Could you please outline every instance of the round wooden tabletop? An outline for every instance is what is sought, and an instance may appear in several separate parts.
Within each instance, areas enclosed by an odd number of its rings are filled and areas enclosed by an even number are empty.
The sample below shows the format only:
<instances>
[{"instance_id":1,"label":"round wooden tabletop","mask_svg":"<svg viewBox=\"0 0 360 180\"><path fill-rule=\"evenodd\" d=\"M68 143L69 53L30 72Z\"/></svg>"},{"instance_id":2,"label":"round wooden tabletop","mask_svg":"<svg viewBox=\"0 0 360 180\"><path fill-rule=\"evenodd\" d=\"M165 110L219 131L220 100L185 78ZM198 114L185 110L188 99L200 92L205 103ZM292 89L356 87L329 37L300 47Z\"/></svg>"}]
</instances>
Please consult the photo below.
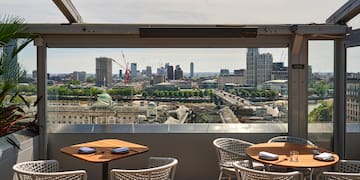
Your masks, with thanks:
<instances>
[{"instance_id":1,"label":"round wooden tabletop","mask_svg":"<svg viewBox=\"0 0 360 180\"><path fill-rule=\"evenodd\" d=\"M313 168L324 167L333 165L337 163L339 159L338 155L329 151L325 149L320 148L308 145L300 144L296 144L280 142L274 143L266 143L256 144L249 147L246 150L247 155L253 159L260 162L267 164L271 164L279 166L294 168ZM319 151L320 153L325 152L332 153L334 160L332 161L322 161L314 159L313 149ZM271 153L276 154L280 157L276 160L266 160L260 159L258 154L263 151ZM299 153L297 162L291 162L289 157L290 151L298 151Z\"/></svg>"}]
</instances>

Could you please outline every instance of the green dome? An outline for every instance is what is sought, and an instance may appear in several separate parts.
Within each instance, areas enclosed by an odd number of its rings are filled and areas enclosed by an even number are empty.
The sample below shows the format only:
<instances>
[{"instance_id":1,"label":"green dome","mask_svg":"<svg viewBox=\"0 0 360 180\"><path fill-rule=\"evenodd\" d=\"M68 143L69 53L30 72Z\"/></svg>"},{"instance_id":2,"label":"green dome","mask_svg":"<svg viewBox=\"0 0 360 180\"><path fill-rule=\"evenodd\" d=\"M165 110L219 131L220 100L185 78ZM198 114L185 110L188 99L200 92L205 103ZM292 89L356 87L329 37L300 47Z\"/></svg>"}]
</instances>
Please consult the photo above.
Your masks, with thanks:
<instances>
[{"instance_id":1,"label":"green dome","mask_svg":"<svg viewBox=\"0 0 360 180\"><path fill-rule=\"evenodd\" d=\"M100 102L109 103L109 106L112 100L111 96L109 94L105 93L101 94L99 94L97 98L97 101Z\"/></svg>"},{"instance_id":2,"label":"green dome","mask_svg":"<svg viewBox=\"0 0 360 180\"><path fill-rule=\"evenodd\" d=\"M94 108L102 108L109 107L111 105L112 99L110 95L106 93L102 93L104 94L98 94L97 101L91 106Z\"/></svg>"}]
</instances>

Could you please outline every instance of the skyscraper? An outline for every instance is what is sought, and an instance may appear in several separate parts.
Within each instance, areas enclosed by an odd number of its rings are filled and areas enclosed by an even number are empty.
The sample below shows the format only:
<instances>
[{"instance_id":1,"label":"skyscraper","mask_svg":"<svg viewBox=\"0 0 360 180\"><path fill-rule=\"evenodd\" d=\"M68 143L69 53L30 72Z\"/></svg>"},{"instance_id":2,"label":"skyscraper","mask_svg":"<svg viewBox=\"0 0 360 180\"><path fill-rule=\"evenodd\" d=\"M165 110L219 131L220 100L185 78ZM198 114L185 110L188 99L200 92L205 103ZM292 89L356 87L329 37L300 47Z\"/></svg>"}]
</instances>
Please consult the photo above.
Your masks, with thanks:
<instances>
[{"instance_id":1,"label":"skyscraper","mask_svg":"<svg viewBox=\"0 0 360 180\"><path fill-rule=\"evenodd\" d=\"M175 72L175 80L183 79L183 72L180 66L181 65L176 65Z\"/></svg>"},{"instance_id":2,"label":"skyscraper","mask_svg":"<svg viewBox=\"0 0 360 180\"><path fill-rule=\"evenodd\" d=\"M147 77L151 77L152 75L152 70L151 66L147 66L146 69L146 75Z\"/></svg>"},{"instance_id":3,"label":"skyscraper","mask_svg":"<svg viewBox=\"0 0 360 180\"><path fill-rule=\"evenodd\" d=\"M173 66L169 65L167 67L167 80L169 81L170 80L174 80L174 71Z\"/></svg>"},{"instance_id":4,"label":"skyscraper","mask_svg":"<svg viewBox=\"0 0 360 180\"><path fill-rule=\"evenodd\" d=\"M258 48L248 48L247 50L246 67L247 80L247 84L252 86L256 86L257 82L256 76L257 76L256 68L257 62L258 57L259 59L259 52Z\"/></svg>"},{"instance_id":5,"label":"skyscraper","mask_svg":"<svg viewBox=\"0 0 360 180\"><path fill-rule=\"evenodd\" d=\"M123 70L119 69L119 78L122 78L123 74L122 76L122 71Z\"/></svg>"},{"instance_id":6,"label":"skyscraper","mask_svg":"<svg viewBox=\"0 0 360 180\"><path fill-rule=\"evenodd\" d=\"M273 59L272 54L268 53L260 54L258 48L248 48L247 53L247 57L246 64L247 84L256 87L266 81L271 80L272 66Z\"/></svg>"},{"instance_id":7,"label":"skyscraper","mask_svg":"<svg viewBox=\"0 0 360 180\"><path fill-rule=\"evenodd\" d=\"M192 61L190 64L190 78L194 77L194 64Z\"/></svg>"},{"instance_id":8,"label":"skyscraper","mask_svg":"<svg viewBox=\"0 0 360 180\"><path fill-rule=\"evenodd\" d=\"M112 61L114 61L110 58L104 57L98 57L100 58L96 58L96 86L101 87L101 86L110 87L112 86Z\"/></svg>"},{"instance_id":9,"label":"skyscraper","mask_svg":"<svg viewBox=\"0 0 360 180\"><path fill-rule=\"evenodd\" d=\"M132 79L136 78L137 74L137 64L135 63L131 63L131 70L130 68L131 72L131 79Z\"/></svg>"}]
</instances>

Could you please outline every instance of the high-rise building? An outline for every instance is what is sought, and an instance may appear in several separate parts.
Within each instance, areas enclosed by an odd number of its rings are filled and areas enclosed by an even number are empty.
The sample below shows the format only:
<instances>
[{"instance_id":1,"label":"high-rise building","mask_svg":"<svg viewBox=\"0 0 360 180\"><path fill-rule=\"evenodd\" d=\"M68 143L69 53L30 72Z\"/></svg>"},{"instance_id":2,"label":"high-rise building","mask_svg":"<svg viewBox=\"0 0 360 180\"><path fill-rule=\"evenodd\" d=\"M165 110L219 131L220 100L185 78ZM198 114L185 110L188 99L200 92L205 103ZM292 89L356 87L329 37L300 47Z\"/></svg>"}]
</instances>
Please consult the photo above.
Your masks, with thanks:
<instances>
[{"instance_id":1,"label":"high-rise building","mask_svg":"<svg viewBox=\"0 0 360 180\"><path fill-rule=\"evenodd\" d=\"M132 79L136 78L137 74L137 64L135 63L131 63L131 70L130 68L131 72L131 79Z\"/></svg>"},{"instance_id":2,"label":"high-rise building","mask_svg":"<svg viewBox=\"0 0 360 180\"><path fill-rule=\"evenodd\" d=\"M175 80L183 79L183 72L180 66L181 65L176 65L175 74Z\"/></svg>"},{"instance_id":3,"label":"high-rise building","mask_svg":"<svg viewBox=\"0 0 360 180\"><path fill-rule=\"evenodd\" d=\"M190 78L194 77L194 64L192 61L190 64Z\"/></svg>"},{"instance_id":4,"label":"high-rise building","mask_svg":"<svg viewBox=\"0 0 360 180\"><path fill-rule=\"evenodd\" d=\"M17 40L15 39L11 39L7 45L5 46L5 50L6 54L13 54L13 52L17 45ZM17 61L17 55L16 53L15 57L12 58L12 60Z\"/></svg>"},{"instance_id":5,"label":"high-rise building","mask_svg":"<svg viewBox=\"0 0 360 180\"><path fill-rule=\"evenodd\" d=\"M169 65L167 67L167 80L169 81L170 80L174 80L174 71L173 66Z\"/></svg>"},{"instance_id":6,"label":"high-rise building","mask_svg":"<svg viewBox=\"0 0 360 180\"><path fill-rule=\"evenodd\" d=\"M104 86L105 87L112 87L112 61L114 61L110 58L104 57L98 57L100 58L96 58L96 86L100 87Z\"/></svg>"},{"instance_id":7,"label":"high-rise building","mask_svg":"<svg viewBox=\"0 0 360 180\"><path fill-rule=\"evenodd\" d=\"M247 60L246 64L247 68L246 70L247 74L247 84L252 86L255 87L262 84L263 82L271 80L271 76L273 64L273 59L272 54L268 53L260 54L258 48L248 48L247 55Z\"/></svg>"},{"instance_id":8,"label":"high-rise building","mask_svg":"<svg viewBox=\"0 0 360 180\"><path fill-rule=\"evenodd\" d=\"M122 70L120 68L119 73L119 78L122 78L123 74L122 76Z\"/></svg>"},{"instance_id":9,"label":"high-rise building","mask_svg":"<svg viewBox=\"0 0 360 180\"><path fill-rule=\"evenodd\" d=\"M246 75L247 80L247 84L252 86L256 86L257 82L256 75L257 77L257 67L256 69L257 64L257 60L259 57L260 56L258 48L248 48L247 50L246 67L247 77Z\"/></svg>"},{"instance_id":10,"label":"high-rise building","mask_svg":"<svg viewBox=\"0 0 360 180\"><path fill-rule=\"evenodd\" d=\"M75 71L74 70L73 75L74 80L78 80L82 82L86 80L86 72L84 71Z\"/></svg>"},{"instance_id":11,"label":"high-rise building","mask_svg":"<svg viewBox=\"0 0 360 180\"><path fill-rule=\"evenodd\" d=\"M159 67L161 68L157 68L157 72L156 75L161 75L166 76L166 68L164 67Z\"/></svg>"},{"instance_id":12,"label":"high-rise building","mask_svg":"<svg viewBox=\"0 0 360 180\"><path fill-rule=\"evenodd\" d=\"M152 75L152 70L151 66L147 66L146 69L146 75L147 77L151 77Z\"/></svg>"}]
</instances>

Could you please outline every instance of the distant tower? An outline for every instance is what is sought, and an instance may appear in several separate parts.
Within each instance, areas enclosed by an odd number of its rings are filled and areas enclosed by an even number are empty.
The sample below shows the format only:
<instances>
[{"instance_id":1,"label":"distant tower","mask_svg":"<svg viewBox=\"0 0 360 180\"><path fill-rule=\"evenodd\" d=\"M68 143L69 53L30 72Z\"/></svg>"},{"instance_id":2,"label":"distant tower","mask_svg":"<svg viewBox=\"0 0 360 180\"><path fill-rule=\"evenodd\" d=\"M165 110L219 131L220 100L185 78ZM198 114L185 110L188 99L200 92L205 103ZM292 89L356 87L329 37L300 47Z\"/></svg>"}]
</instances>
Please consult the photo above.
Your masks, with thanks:
<instances>
[{"instance_id":1,"label":"distant tower","mask_svg":"<svg viewBox=\"0 0 360 180\"><path fill-rule=\"evenodd\" d=\"M170 66L170 64L167 68L167 80L174 80L174 71L173 66Z\"/></svg>"},{"instance_id":2,"label":"distant tower","mask_svg":"<svg viewBox=\"0 0 360 180\"><path fill-rule=\"evenodd\" d=\"M194 77L194 64L192 61L190 64L190 78Z\"/></svg>"},{"instance_id":3,"label":"distant tower","mask_svg":"<svg viewBox=\"0 0 360 180\"><path fill-rule=\"evenodd\" d=\"M147 77L151 77L152 75L152 70L151 66L147 66L146 69L146 75Z\"/></svg>"},{"instance_id":4,"label":"distant tower","mask_svg":"<svg viewBox=\"0 0 360 180\"><path fill-rule=\"evenodd\" d=\"M271 80L272 69L273 65L273 58L271 53L262 53L264 54L260 54L260 57L257 61L257 85L259 85L267 81Z\"/></svg>"},{"instance_id":5,"label":"distant tower","mask_svg":"<svg viewBox=\"0 0 360 180\"><path fill-rule=\"evenodd\" d=\"M131 79L137 78L136 77L137 73L137 64L135 63L131 63Z\"/></svg>"},{"instance_id":6,"label":"distant tower","mask_svg":"<svg viewBox=\"0 0 360 180\"><path fill-rule=\"evenodd\" d=\"M121 80L122 76L122 70L120 68L119 73L119 77Z\"/></svg>"},{"instance_id":7,"label":"distant tower","mask_svg":"<svg viewBox=\"0 0 360 180\"><path fill-rule=\"evenodd\" d=\"M183 72L180 66L178 65L176 65L175 72L175 80L183 79Z\"/></svg>"},{"instance_id":8,"label":"distant tower","mask_svg":"<svg viewBox=\"0 0 360 180\"><path fill-rule=\"evenodd\" d=\"M252 86L256 88L259 85L266 81L272 80L271 79L271 75L273 67L273 59L272 54L268 53L260 54L258 48L249 48L248 47L246 64L247 68L246 70L247 74L247 84Z\"/></svg>"},{"instance_id":9,"label":"distant tower","mask_svg":"<svg viewBox=\"0 0 360 180\"><path fill-rule=\"evenodd\" d=\"M11 39L8 44L7 44L5 48L5 52L8 54L12 54L17 45L17 40L15 39ZM11 59L14 60L17 62L17 54L14 55L16 56Z\"/></svg>"},{"instance_id":10,"label":"distant tower","mask_svg":"<svg viewBox=\"0 0 360 180\"><path fill-rule=\"evenodd\" d=\"M103 86L108 87L112 87L112 61L114 61L110 58L104 57L98 57L100 58L96 58L96 86L100 87Z\"/></svg>"},{"instance_id":11,"label":"distant tower","mask_svg":"<svg viewBox=\"0 0 360 180\"><path fill-rule=\"evenodd\" d=\"M248 48L247 51L246 66L247 80L247 84L252 86L255 87L256 87L257 83L256 76L257 78L257 67L256 69L257 64L257 60L259 57L260 56L258 48Z\"/></svg>"}]
</instances>

